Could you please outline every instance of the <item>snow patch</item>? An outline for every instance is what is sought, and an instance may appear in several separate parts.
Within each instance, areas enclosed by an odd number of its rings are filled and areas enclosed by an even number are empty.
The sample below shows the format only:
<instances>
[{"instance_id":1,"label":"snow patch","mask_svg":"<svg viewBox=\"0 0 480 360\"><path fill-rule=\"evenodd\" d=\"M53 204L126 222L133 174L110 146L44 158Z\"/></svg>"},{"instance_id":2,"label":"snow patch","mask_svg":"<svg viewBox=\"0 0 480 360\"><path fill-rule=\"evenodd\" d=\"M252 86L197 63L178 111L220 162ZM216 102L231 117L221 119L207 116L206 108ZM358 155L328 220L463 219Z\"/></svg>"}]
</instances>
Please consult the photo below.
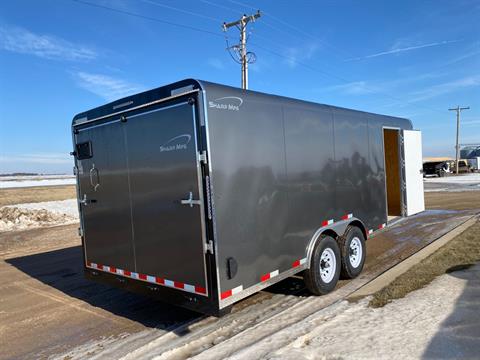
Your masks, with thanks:
<instances>
[{"instance_id":1,"label":"snow patch","mask_svg":"<svg viewBox=\"0 0 480 360\"><path fill-rule=\"evenodd\" d=\"M474 173L470 174L460 175L457 176L453 175L445 177L428 177L424 179L425 188L425 192L453 192L472 191L476 191L480 190L480 173Z\"/></svg>"},{"instance_id":2,"label":"snow patch","mask_svg":"<svg viewBox=\"0 0 480 360\"><path fill-rule=\"evenodd\" d=\"M259 341L231 354L230 359L260 358L271 359L363 359L422 358L435 335L440 331L442 323L450 316L455 309L457 300L464 291L467 281L450 275L443 275L432 282L429 286L411 293L402 299L396 300L382 308L376 309L368 307L368 298L353 304L343 301L310 316L292 326L266 338L259 337ZM225 351L221 344L199 355L198 359L213 359Z\"/></svg>"},{"instance_id":3,"label":"snow patch","mask_svg":"<svg viewBox=\"0 0 480 360\"><path fill-rule=\"evenodd\" d=\"M452 175L453 176L439 177L428 177L423 180L427 183L439 183L446 184L444 183L457 184L475 184L480 185L480 173L471 173L473 174L460 175L456 176Z\"/></svg>"},{"instance_id":4,"label":"snow patch","mask_svg":"<svg viewBox=\"0 0 480 360\"><path fill-rule=\"evenodd\" d=\"M0 177L0 189L29 187L44 186L72 185L76 183L75 177L71 175L36 175L32 176L4 176Z\"/></svg>"},{"instance_id":5,"label":"snow patch","mask_svg":"<svg viewBox=\"0 0 480 360\"><path fill-rule=\"evenodd\" d=\"M38 227L68 224L78 222L78 207L76 199L68 199L68 200L21 204L4 206L0 208L0 232L19 230Z\"/></svg>"}]
</instances>

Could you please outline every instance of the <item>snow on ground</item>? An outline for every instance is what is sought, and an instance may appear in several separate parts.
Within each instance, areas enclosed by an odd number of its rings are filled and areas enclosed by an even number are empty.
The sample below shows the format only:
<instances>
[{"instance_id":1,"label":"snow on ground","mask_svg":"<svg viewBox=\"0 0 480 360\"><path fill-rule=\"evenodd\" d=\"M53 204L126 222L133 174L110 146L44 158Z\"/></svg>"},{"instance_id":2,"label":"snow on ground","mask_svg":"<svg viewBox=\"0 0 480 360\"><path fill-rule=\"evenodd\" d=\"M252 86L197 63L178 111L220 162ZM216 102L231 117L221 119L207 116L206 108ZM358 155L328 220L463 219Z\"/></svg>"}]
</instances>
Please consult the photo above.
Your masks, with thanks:
<instances>
[{"instance_id":1,"label":"snow on ground","mask_svg":"<svg viewBox=\"0 0 480 360\"><path fill-rule=\"evenodd\" d=\"M465 191L480 190L480 173L473 173L469 174L462 174L457 176L453 175L448 176L444 177L428 177L424 179L425 190L426 192L439 191Z\"/></svg>"},{"instance_id":2,"label":"snow on ground","mask_svg":"<svg viewBox=\"0 0 480 360\"><path fill-rule=\"evenodd\" d=\"M72 175L35 175L31 176L0 176L0 189L7 188L32 187L39 186L70 185L75 184L75 177Z\"/></svg>"},{"instance_id":3,"label":"snow on ground","mask_svg":"<svg viewBox=\"0 0 480 360\"><path fill-rule=\"evenodd\" d=\"M0 207L0 232L7 231L19 230L36 227L68 224L78 222L78 207L76 198L67 200L19 204Z\"/></svg>"},{"instance_id":4,"label":"snow on ground","mask_svg":"<svg viewBox=\"0 0 480 360\"><path fill-rule=\"evenodd\" d=\"M473 358L480 353L480 317L478 313L480 286L480 264L471 269L442 276L436 279L429 285L383 307L376 309L368 307L368 298L353 304L343 301L316 313L293 325L266 338L259 337L258 341L230 354L231 359L335 359L407 359L427 357L432 358ZM228 351L227 347L233 342L226 341L207 350L195 357L199 359L211 359L222 358ZM242 342L241 334L234 339L234 343ZM156 359L165 358L161 356Z\"/></svg>"},{"instance_id":5,"label":"snow on ground","mask_svg":"<svg viewBox=\"0 0 480 360\"><path fill-rule=\"evenodd\" d=\"M444 177L429 177L425 178L425 181L431 183L442 183L465 184L480 184L480 173L473 173L469 174L461 174L457 176L453 175L448 176Z\"/></svg>"},{"instance_id":6,"label":"snow on ground","mask_svg":"<svg viewBox=\"0 0 480 360\"><path fill-rule=\"evenodd\" d=\"M95 359L112 358L125 360L162 359L290 359L294 360L309 359L406 359L433 358L477 358L480 351L480 314L478 310L480 303L480 264L468 269L441 276L422 289L413 292L378 309L368 307L368 298L356 303L341 301L317 311L308 312L325 297L287 298L277 295L272 298L246 307L236 313L219 318L208 317L165 331L154 327L136 334L123 334L117 338L100 338L53 358L58 359Z\"/></svg>"}]
</instances>

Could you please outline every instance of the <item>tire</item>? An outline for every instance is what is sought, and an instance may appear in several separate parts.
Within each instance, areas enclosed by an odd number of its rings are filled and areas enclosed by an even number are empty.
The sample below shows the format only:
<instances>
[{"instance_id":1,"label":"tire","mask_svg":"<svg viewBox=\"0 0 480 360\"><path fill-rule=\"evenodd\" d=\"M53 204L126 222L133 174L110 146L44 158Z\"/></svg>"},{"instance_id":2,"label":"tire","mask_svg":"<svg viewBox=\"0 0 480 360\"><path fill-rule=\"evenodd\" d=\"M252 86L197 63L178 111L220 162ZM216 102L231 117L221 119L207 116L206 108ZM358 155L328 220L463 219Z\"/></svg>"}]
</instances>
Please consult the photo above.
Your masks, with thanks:
<instances>
[{"instance_id":1,"label":"tire","mask_svg":"<svg viewBox=\"0 0 480 360\"><path fill-rule=\"evenodd\" d=\"M321 237L314 247L311 260L310 268L305 271L304 280L307 287L310 292L315 295L323 295L333 291L340 277L341 263L340 249L336 241L331 236L322 235Z\"/></svg>"},{"instance_id":2,"label":"tire","mask_svg":"<svg viewBox=\"0 0 480 360\"><path fill-rule=\"evenodd\" d=\"M343 236L338 239L341 255L341 277L344 279L352 279L358 276L363 269L366 256L365 238L361 229L355 226L348 226Z\"/></svg>"}]
</instances>

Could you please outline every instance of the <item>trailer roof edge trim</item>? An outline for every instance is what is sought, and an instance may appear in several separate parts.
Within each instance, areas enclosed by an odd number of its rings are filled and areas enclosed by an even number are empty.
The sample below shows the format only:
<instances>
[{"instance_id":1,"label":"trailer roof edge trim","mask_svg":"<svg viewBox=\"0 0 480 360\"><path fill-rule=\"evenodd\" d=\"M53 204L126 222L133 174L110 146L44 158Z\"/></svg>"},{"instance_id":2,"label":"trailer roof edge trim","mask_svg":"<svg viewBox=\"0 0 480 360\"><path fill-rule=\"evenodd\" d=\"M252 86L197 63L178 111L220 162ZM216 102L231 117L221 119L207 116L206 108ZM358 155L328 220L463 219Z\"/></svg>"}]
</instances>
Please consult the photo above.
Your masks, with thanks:
<instances>
[{"instance_id":1,"label":"trailer roof edge trim","mask_svg":"<svg viewBox=\"0 0 480 360\"><path fill-rule=\"evenodd\" d=\"M401 117L375 113L315 102L273 94L266 93L252 90L245 90L231 86L222 84L189 78L180 81L121 98L112 102L106 104L75 115L72 121L72 126L80 125L123 113L179 97L197 91L206 91L208 94L208 88L217 87L223 88L227 90L246 92L279 101L283 101L287 100L305 104L305 105L322 106L335 110L350 111L378 116L386 116L390 118L397 118L409 122L411 129L414 125L410 119Z\"/></svg>"}]
</instances>

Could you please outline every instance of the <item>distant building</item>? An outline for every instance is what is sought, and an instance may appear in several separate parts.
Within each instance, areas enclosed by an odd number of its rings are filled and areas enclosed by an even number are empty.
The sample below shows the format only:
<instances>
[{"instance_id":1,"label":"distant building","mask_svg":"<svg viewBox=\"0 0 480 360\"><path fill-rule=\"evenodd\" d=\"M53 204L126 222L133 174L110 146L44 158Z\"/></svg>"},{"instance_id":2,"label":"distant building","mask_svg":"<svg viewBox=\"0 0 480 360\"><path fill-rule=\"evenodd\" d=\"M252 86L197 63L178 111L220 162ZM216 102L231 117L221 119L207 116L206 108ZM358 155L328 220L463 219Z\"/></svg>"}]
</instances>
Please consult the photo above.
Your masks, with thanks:
<instances>
[{"instance_id":1,"label":"distant building","mask_svg":"<svg viewBox=\"0 0 480 360\"><path fill-rule=\"evenodd\" d=\"M468 144L470 145L465 145L461 146L460 153L460 158L463 159L475 159L480 156L480 144Z\"/></svg>"}]
</instances>

